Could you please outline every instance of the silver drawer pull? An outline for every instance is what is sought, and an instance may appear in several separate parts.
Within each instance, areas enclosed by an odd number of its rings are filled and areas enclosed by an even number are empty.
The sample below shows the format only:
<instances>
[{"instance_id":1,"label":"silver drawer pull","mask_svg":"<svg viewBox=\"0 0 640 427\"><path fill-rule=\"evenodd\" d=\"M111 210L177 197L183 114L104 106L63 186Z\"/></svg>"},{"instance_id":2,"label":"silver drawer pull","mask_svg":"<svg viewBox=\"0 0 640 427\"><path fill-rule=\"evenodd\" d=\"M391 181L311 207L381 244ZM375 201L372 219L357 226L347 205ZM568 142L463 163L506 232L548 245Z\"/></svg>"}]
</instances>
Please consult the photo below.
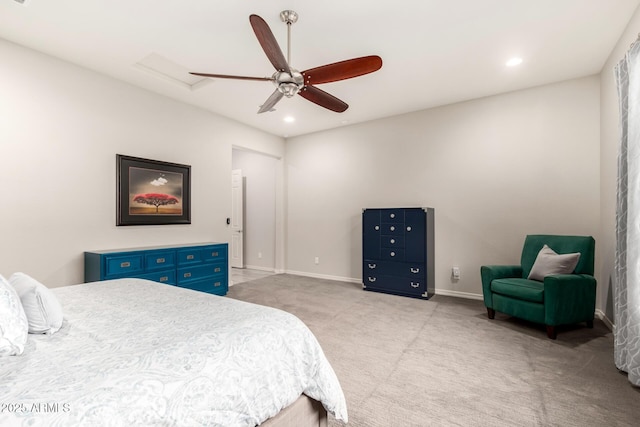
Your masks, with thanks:
<instances>
[{"instance_id":1,"label":"silver drawer pull","mask_svg":"<svg viewBox=\"0 0 640 427\"><path fill-rule=\"evenodd\" d=\"M395 239L391 239L390 242L391 244L395 244Z\"/></svg>"},{"instance_id":2,"label":"silver drawer pull","mask_svg":"<svg viewBox=\"0 0 640 427\"><path fill-rule=\"evenodd\" d=\"M390 218L395 218L395 214L393 213L391 213L390 216Z\"/></svg>"},{"instance_id":3,"label":"silver drawer pull","mask_svg":"<svg viewBox=\"0 0 640 427\"><path fill-rule=\"evenodd\" d=\"M392 251L390 254L391 257L395 257L396 253Z\"/></svg>"},{"instance_id":4,"label":"silver drawer pull","mask_svg":"<svg viewBox=\"0 0 640 427\"><path fill-rule=\"evenodd\" d=\"M120 265L121 268L127 268L131 266L131 263L129 262L122 262Z\"/></svg>"},{"instance_id":5,"label":"silver drawer pull","mask_svg":"<svg viewBox=\"0 0 640 427\"><path fill-rule=\"evenodd\" d=\"M395 226L391 226L390 229L391 231L395 231Z\"/></svg>"},{"instance_id":6,"label":"silver drawer pull","mask_svg":"<svg viewBox=\"0 0 640 427\"><path fill-rule=\"evenodd\" d=\"M157 264L160 264L165 263L165 258L157 258L156 261Z\"/></svg>"},{"instance_id":7,"label":"silver drawer pull","mask_svg":"<svg viewBox=\"0 0 640 427\"><path fill-rule=\"evenodd\" d=\"M188 278L191 277L192 274L189 272L185 273L183 275L184 278Z\"/></svg>"},{"instance_id":8,"label":"silver drawer pull","mask_svg":"<svg viewBox=\"0 0 640 427\"><path fill-rule=\"evenodd\" d=\"M214 257L218 257L219 255L219 253L217 252L212 252L212 256Z\"/></svg>"},{"instance_id":9,"label":"silver drawer pull","mask_svg":"<svg viewBox=\"0 0 640 427\"><path fill-rule=\"evenodd\" d=\"M220 272L221 270L221 268L219 267L217 268L216 269L215 267L214 272Z\"/></svg>"},{"instance_id":10,"label":"silver drawer pull","mask_svg":"<svg viewBox=\"0 0 640 427\"><path fill-rule=\"evenodd\" d=\"M412 268L410 269L412 273L417 273L421 270L418 268Z\"/></svg>"},{"instance_id":11,"label":"silver drawer pull","mask_svg":"<svg viewBox=\"0 0 640 427\"><path fill-rule=\"evenodd\" d=\"M416 282L417 283L411 282L411 287L416 288L417 288L421 285L420 284Z\"/></svg>"},{"instance_id":12,"label":"silver drawer pull","mask_svg":"<svg viewBox=\"0 0 640 427\"><path fill-rule=\"evenodd\" d=\"M378 231L380 227L377 225L373 228L377 231Z\"/></svg>"},{"instance_id":13,"label":"silver drawer pull","mask_svg":"<svg viewBox=\"0 0 640 427\"><path fill-rule=\"evenodd\" d=\"M188 260L192 260L196 257L192 254L190 254L186 256L186 259Z\"/></svg>"},{"instance_id":14,"label":"silver drawer pull","mask_svg":"<svg viewBox=\"0 0 640 427\"><path fill-rule=\"evenodd\" d=\"M406 229L409 233L410 232L412 228L411 226L407 226Z\"/></svg>"},{"instance_id":15,"label":"silver drawer pull","mask_svg":"<svg viewBox=\"0 0 640 427\"><path fill-rule=\"evenodd\" d=\"M168 281L168 276L162 276L164 277L160 277L159 281L161 282L165 282Z\"/></svg>"},{"instance_id":16,"label":"silver drawer pull","mask_svg":"<svg viewBox=\"0 0 640 427\"><path fill-rule=\"evenodd\" d=\"M369 262L368 267L371 269L375 269L377 265L375 264L370 264Z\"/></svg>"},{"instance_id":17,"label":"silver drawer pull","mask_svg":"<svg viewBox=\"0 0 640 427\"><path fill-rule=\"evenodd\" d=\"M221 286L221 282L215 282L214 285L214 287L218 287Z\"/></svg>"},{"instance_id":18,"label":"silver drawer pull","mask_svg":"<svg viewBox=\"0 0 640 427\"><path fill-rule=\"evenodd\" d=\"M375 282L376 280L376 278L374 277L368 277L368 281L371 282Z\"/></svg>"}]
</instances>

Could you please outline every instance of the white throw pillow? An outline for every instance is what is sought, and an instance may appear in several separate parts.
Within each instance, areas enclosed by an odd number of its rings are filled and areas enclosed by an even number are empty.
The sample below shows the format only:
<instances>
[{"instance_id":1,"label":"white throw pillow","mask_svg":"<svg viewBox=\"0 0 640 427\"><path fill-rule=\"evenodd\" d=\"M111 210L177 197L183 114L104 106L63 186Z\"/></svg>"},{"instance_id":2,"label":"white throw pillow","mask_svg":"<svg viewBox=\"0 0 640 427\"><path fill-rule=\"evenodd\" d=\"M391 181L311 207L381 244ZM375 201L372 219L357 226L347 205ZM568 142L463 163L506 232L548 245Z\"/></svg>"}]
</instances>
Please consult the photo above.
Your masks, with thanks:
<instances>
[{"instance_id":1,"label":"white throw pillow","mask_svg":"<svg viewBox=\"0 0 640 427\"><path fill-rule=\"evenodd\" d=\"M63 319L62 307L52 291L38 281L23 273L17 272L10 277L9 281L16 291L21 301L28 320L29 329L29 333L40 334L51 334L56 332L60 329Z\"/></svg>"},{"instance_id":2,"label":"white throw pillow","mask_svg":"<svg viewBox=\"0 0 640 427\"><path fill-rule=\"evenodd\" d=\"M544 281L544 276L560 274L572 274L580 258L580 253L558 254L545 244L539 252L529 275L528 279Z\"/></svg>"},{"instance_id":3,"label":"white throw pillow","mask_svg":"<svg viewBox=\"0 0 640 427\"><path fill-rule=\"evenodd\" d=\"M20 355L24 350L28 335L28 322L20 300L15 290L5 278L0 275L0 356Z\"/></svg>"}]
</instances>

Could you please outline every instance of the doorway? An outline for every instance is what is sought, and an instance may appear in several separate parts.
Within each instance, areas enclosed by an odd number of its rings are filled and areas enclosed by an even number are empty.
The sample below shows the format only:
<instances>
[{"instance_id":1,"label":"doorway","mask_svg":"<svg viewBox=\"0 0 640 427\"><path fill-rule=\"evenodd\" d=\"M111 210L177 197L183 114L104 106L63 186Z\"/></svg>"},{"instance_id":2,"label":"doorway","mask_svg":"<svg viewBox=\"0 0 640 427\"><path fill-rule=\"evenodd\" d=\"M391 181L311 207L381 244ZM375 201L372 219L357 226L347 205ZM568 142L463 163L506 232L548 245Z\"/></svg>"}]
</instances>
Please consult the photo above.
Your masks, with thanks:
<instances>
[{"instance_id":1,"label":"doorway","mask_svg":"<svg viewBox=\"0 0 640 427\"><path fill-rule=\"evenodd\" d=\"M270 272L275 272L277 263L276 244L277 237L276 228L276 192L278 176L279 159L257 152L234 147L232 151L232 208L230 257L231 266L236 269L246 269Z\"/></svg>"}]
</instances>

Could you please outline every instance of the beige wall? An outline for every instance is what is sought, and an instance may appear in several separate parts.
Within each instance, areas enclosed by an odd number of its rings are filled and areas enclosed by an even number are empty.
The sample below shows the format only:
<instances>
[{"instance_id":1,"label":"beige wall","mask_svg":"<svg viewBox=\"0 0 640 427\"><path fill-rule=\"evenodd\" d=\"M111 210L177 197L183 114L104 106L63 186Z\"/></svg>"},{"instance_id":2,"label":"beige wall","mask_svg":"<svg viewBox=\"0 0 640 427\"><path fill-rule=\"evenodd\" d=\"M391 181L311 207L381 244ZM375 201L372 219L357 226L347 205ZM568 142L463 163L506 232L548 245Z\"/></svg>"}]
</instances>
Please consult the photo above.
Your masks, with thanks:
<instances>
[{"instance_id":1,"label":"beige wall","mask_svg":"<svg viewBox=\"0 0 640 427\"><path fill-rule=\"evenodd\" d=\"M593 76L575 80L423 111L286 140L286 161L288 208L287 270L313 275L343 278L359 282L361 275L361 209L367 207L406 206L429 206L435 208L436 293L474 297L481 295L480 265L518 263L524 236L533 233L587 234L599 240L600 220L599 77ZM461 267L461 279L453 282L449 276L453 265Z\"/></svg>"},{"instance_id":2,"label":"beige wall","mask_svg":"<svg viewBox=\"0 0 640 427\"><path fill-rule=\"evenodd\" d=\"M601 199L601 238L599 244L601 248L601 256L599 260L601 274L598 278L599 306L610 320L613 320L613 306L612 287L616 239L615 234L616 196L617 162L619 134L619 115L618 98L614 75L614 67L623 58L631 43L637 39L640 31L640 10L637 10L604 66L600 75L601 87L601 124L600 145L601 179L600 185Z\"/></svg>"},{"instance_id":3,"label":"beige wall","mask_svg":"<svg viewBox=\"0 0 640 427\"><path fill-rule=\"evenodd\" d=\"M0 157L3 165L0 169L2 220L0 224L0 274L7 276L16 271L24 271L51 287L83 282L83 252L89 250L210 241L229 241L229 230L225 221L230 215L232 145L241 146L281 157L284 153L284 140L199 109L157 95L0 39ZM192 225L116 227L116 153L186 164L192 166Z\"/></svg>"}]
</instances>

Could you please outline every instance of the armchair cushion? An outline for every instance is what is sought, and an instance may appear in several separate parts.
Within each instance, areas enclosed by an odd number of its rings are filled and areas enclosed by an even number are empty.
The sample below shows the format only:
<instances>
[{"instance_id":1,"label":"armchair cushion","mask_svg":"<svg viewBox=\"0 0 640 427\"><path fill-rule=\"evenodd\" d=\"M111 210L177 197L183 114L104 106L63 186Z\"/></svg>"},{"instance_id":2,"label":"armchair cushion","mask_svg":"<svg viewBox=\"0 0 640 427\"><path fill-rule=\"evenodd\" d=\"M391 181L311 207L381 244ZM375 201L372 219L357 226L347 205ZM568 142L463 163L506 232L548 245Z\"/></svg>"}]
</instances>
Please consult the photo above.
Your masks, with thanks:
<instances>
[{"instance_id":1,"label":"armchair cushion","mask_svg":"<svg viewBox=\"0 0 640 427\"><path fill-rule=\"evenodd\" d=\"M560 274L568 274L573 273L580 257L580 253L559 254L545 244L539 252L528 276L528 279L540 281L543 281L545 276Z\"/></svg>"},{"instance_id":2,"label":"armchair cushion","mask_svg":"<svg viewBox=\"0 0 640 427\"><path fill-rule=\"evenodd\" d=\"M544 284L538 281L519 278L494 279L491 284L491 291L494 293L503 295L518 299L519 300L530 301L540 303L544 302Z\"/></svg>"}]
</instances>

